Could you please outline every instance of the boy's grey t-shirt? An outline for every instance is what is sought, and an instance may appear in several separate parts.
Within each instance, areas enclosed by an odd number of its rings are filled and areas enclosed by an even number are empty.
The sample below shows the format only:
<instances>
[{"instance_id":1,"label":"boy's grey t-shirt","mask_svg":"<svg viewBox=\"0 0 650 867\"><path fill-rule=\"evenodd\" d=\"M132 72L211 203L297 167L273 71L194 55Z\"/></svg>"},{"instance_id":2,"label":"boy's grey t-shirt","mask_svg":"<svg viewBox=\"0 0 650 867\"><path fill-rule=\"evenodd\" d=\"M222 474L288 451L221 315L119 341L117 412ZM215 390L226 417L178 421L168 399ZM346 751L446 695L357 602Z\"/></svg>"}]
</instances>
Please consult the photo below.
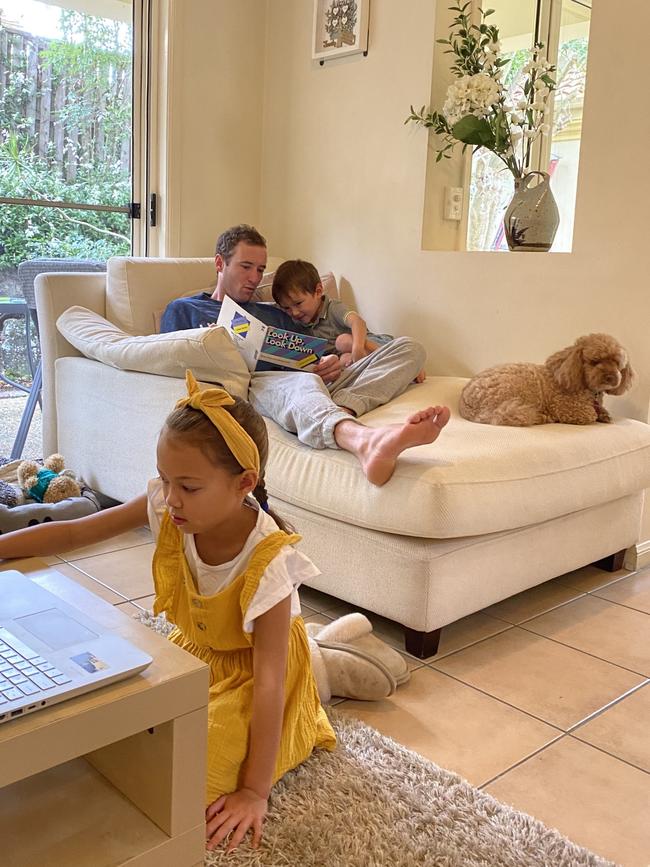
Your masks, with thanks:
<instances>
[{"instance_id":1,"label":"boy's grey t-shirt","mask_svg":"<svg viewBox=\"0 0 650 867\"><path fill-rule=\"evenodd\" d=\"M342 333L351 333L351 328L347 320L349 314L355 312L339 300L332 299L328 296L323 296L323 303L315 322L311 324L301 323L302 329L308 333L328 341L326 353L335 352L335 340ZM383 343L393 338L389 335L377 335L368 333L368 339Z\"/></svg>"}]
</instances>

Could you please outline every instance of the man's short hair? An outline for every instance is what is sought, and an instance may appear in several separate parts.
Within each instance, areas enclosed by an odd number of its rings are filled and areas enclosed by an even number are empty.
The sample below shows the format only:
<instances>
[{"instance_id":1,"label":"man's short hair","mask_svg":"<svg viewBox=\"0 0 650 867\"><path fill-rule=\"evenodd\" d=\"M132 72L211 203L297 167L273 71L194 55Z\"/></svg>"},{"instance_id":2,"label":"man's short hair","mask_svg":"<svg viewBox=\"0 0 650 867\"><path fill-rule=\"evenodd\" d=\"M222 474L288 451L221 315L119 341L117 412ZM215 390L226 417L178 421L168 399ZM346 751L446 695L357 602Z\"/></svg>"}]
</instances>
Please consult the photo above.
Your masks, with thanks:
<instances>
[{"instance_id":1,"label":"man's short hair","mask_svg":"<svg viewBox=\"0 0 650 867\"><path fill-rule=\"evenodd\" d=\"M224 231L218 238L216 244L216 254L221 256L227 264L230 261L237 245L241 242L254 246L267 247L266 239L253 227L247 224L240 224Z\"/></svg>"},{"instance_id":2,"label":"man's short hair","mask_svg":"<svg viewBox=\"0 0 650 867\"><path fill-rule=\"evenodd\" d=\"M280 303L292 290L302 291L314 296L317 286L322 282L319 273L312 263L297 259L284 261L277 269L274 275L272 286L272 295L276 303Z\"/></svg>"}]
</instances>

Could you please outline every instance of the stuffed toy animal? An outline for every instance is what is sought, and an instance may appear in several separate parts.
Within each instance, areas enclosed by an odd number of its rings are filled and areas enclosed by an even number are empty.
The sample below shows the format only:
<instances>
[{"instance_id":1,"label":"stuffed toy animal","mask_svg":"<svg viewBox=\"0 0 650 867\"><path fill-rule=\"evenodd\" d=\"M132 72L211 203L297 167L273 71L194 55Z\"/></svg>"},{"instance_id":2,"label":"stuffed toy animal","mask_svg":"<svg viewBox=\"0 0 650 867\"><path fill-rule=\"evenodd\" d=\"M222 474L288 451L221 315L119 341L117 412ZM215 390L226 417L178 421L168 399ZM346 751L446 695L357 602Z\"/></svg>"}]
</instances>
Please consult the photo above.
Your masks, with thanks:
<instances>
[{"instance_id":1,"label":"stuffed toy animal","mask_svg":"<svg viewBox=\"0 0 650 867\"><path fill-rule=\"evenodd\" d=\"M468 381L461 394L459 407L460 415L467 420L494 425L529 426L548 423L585 424L611 421L611 417L603 405L603 394L620 395L630 388L634 375L626 351L614 337L597 332L578 338L573 345L551 355L544 364L522 363L503 364L484 371Z\"/></svg>"},{"instance_id":2,"label":"stuffed toy animal","mask_svg":"<svg viewBox=\"0 0 650 867\"><path fill-rule=\"evenodd\" d=\"M41 503L57 503L68 498L81 496L81 488L73 471L64 469L64 458L59 454L54 454L45 459L42 467L32 461L23 461L18 467L17 474L20 487L27 501L31 500Z\"/></svg>"}]
</instances>

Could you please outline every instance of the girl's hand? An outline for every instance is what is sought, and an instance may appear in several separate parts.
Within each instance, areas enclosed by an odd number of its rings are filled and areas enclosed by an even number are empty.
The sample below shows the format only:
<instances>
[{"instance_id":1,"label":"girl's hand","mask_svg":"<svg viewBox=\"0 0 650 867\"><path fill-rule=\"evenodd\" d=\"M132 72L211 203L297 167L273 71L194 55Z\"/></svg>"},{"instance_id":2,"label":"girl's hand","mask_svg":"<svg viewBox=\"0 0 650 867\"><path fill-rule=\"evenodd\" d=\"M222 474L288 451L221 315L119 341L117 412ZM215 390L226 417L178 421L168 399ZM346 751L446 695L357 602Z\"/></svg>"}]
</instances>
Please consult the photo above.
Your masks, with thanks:
<instances>
[{"instance_id":1,"label":"girl's hand","mask_svg":"<svg viewBox=\"0 0 650 867\"><path fill-rule=\"evenodd\" d=\"M267 799L263 798L251 789L243 788L233 793L222 796L207 807L206 814L206 848L211 851L221 844L232 831L226 852L230 853L241 843L248 831L252 829L252 848L258 848L262 835L262 827L267 811Z\"/></svg>"}]
</instances>

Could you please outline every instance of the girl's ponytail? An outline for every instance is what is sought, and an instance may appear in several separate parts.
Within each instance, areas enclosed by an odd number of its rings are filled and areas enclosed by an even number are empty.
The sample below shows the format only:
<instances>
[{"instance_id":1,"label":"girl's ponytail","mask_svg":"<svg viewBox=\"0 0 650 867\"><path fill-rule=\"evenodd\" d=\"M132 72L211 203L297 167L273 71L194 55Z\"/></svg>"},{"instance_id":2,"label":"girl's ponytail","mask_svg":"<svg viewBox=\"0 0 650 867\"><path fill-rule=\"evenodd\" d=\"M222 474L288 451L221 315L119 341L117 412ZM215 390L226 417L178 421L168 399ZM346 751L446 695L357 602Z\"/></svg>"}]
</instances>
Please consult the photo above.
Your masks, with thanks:
<instances>
[{"instance_id":1,"label":"girl's ponytail","mask_svg":"<svg viewBox=\"0 0 650 867\"><path fill-rule=\"evenodd\" d=\"M268 497L263 476L260 475L258 482L253 492L254 497L258 501L260 508L271 516L281 530L287 533L295 532L293 527L286 522L278 515L274 511L269 508L268 501Z\"/></svg>"}]
</instances>

